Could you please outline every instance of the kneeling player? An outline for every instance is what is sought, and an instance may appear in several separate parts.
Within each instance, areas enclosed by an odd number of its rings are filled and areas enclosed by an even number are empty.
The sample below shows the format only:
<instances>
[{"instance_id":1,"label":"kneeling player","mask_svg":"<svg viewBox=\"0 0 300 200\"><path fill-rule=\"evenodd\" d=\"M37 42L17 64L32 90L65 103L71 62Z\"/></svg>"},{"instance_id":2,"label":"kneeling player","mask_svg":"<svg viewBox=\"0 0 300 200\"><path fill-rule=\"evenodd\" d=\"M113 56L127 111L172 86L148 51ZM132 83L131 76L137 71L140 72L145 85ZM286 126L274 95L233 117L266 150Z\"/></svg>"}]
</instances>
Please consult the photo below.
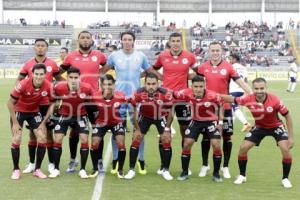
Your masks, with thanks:
<instances>
[{"instance_id":1,"label":"kneeling player","mask_svg":"<svg viewBox=\"0 0 300 200\"><path fill-rule=\"evenodd\" d=\"M93 172L89 177L96 177L98 174L98 162L100 158L99 149L99 145L101 141L104 137L107 131L110 130L115 138L118 148L118 170L117 174L118 178L124 178L123 171L123 167L126 154L125 141L125 130L123 126L119 111L121 104L125 103L126 101L125 95L121 92L115 92L115 79L110 75L104 75L101 79L101 91L97 91L93 96L94 103L96 103L98 116L96 118L95 124L93 129L92 138L91 155L93 166Z\"/></svg>"},{"instance_id":2,"label":"kneeling player","mask_svg":"<svg viewBox=\"0 0 300 200\"><path fill-rule=\"evenodd\" d=\"M191 149L193 144L198 138L200 133L207 136L210 139L213 150L213 160L214 164L213 179L216 182L221 182L223 181L219 174L220 166L222 158L222 153L220 143L221 136L217 126L218 119L221 121L223 117L223 112L221 108L221 99L215 92L211 91L205 89L205 82L204 77L200 76L195 76L192 80L192 88L179 91L174 93L175 98L189 102L191 102L192 112L192 120L189 126L185 132L184 143L181 156L182 168L183 171L177 179L178 180L186 180L188 177L188 173L189 165L191 154ZM215 114L219 112L219 116Z\"/></svg>"},{"instance_id":3,"label":"kneeling player","mask_svg":"<svg viewBox=\"0 0 300 200\"><path fill-rule=\"evenodd\" d=\"M238 158L238 162L240 171L240 175L238 177L234 182L236 184L241 184L246 181L246 169L248 157L247 155L249 150L256 145L258 146L262 140L266 136L272 136L276 141L281 151L282 155L282 162L283 172L282 183L283 187L291 189L292 185L288 178L292 162L292 157L290 153L290 148L292 148L294 143L293 132L292 119L286 106L282 103L278 97L266 92L267 87L265 78L256 78L252 83L254 94L249 95L235 98L227 95L220 95L224 100L228 102L234 102L247 107L250 111L255 121L255 126L250 132L246 134L245 138L240 147ZM285 130L283 122L278 118L278 113L285 117L286 121L287 131Z\"/></svg>"},{"instance_id":4,"label":"kneeling player","mask_svg":"<svg viewBox=\"0 0 300 200\"><path fill-rule=\"evenodd\" d=\"M134 169L138 154L140 142L149 129L152 124L156 126L159 133L163 148L162 157L163 163L163 171L162 175L164 179L169 180L173 179L169 172L169 168L172 154L171 141L171 135L170 128L166 128L166 123L165 117L169 114L169 110L172 106L172 102L173 98L172 93L164 88L158 87L158 77L152 73L148 73L145 78L145 87L138 89L131 102L134 107L136 115L136 108L139 103L139 112L138 117L134 115L136 123L136 130L134 134L133 139L130 150L130 169L126 175L125 174L125 179L132 179L135 175ZM170 127L170 123L169 125L167 127Z\"/></svg>"},{"instance_id":5,"label":"kneeling player","mask_svg":"<svg viewBox=\"0 0 300 200\"><path fill-rule=\"evenodd\" d=\"M20 145L22 136L22 127L25 120L28 123L30 128L36 136L38 144L37 151L37 156L35 169L33 175L39 178L47 178L47 176L40 170L41 164L45 154L46 142L46 130L45 123L42 122L42 117L39 111L39 106L43 98L50 97L50 91L51 83L45 80L46 72L46 66L43 64L37 64L33 66L32 71L33 75L30 78L20 81L11 94L11 98L9 100L7 104L10 113L11 119L11 127L13 135L11 151L14 166L14 170L10 178L15 180L19 179L21 174L19 166L20 149Z\"/></svg>"},{"instance_id":6,"label":"kneeling player","mask_svg":"<svg viewBox=\"0 0 300 200\"><path fill-rule=\"evenodd\" d=\"M78 175L82 178L88 178L85 168L89 152L88 137L89 130L88 127L88 122L87 113L85 108L85 104L91 100L92 92L90 85L86 83L80 82L80 73L79 69L71 67L67 72L67 81L59 82L54 88L54 97L57 101L61 101L61 105L58 110L58 114L54 129L55 135L54 134L53 154L55 169L50 173L49 177L54 178L60 175L59 166L61 156L62 152L62 146L63 138L66 134L68 127L70 127L77 131L79 135L81 143L80 153L81 157L81 168ZM53 113L54 104L52 104L49 112L46 117L47 118Z\"/></svg>"}]
</instances>

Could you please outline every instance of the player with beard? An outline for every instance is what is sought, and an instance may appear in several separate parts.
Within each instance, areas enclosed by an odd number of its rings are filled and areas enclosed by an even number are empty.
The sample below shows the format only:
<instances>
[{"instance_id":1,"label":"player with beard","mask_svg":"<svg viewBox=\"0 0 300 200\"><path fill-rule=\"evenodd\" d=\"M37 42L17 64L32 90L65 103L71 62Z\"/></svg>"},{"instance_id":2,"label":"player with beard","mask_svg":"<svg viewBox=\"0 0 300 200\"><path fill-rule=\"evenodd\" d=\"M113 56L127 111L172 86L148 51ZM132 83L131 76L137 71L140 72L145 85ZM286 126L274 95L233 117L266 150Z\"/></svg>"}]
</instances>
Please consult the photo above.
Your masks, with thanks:
<instances>
[{"instance_id":1,"label":"player with beard","mask_svg":"<svg viewBox=\"0 0 300 200\"><path fill-rule=\"evenodd\" d=\"M240 104L247 107L251 113L255 121L255 127L247 133L244 140L240 146L238 157L238 163L240 171L240 174L234 182L236 184L241 184L246 182L246 169L248 158L248 151L255 146L258 146L265 136L272 136L276 141L278 147L280 148L282 156L282 162L283 174L281 182L284 188L291 188L292 185L288 178L292 163L292 157L290 150L293 146L294 142L292 118L287 108L280 99L280 98L267 92L267 81L263 78L257 78L252 81L253 94L240 97L234 97L227 95L220 95L227 102ZM278 115L280 113L285 118L287 130ZM267 168L269 170L275 167Z\"/></svg>"},{"instance_id":2,"label":"player with beard","mask_svg":"<svg viewBox=\"0 0 300 200\"><path fill-rule=\"evenodd\" d=\"M100 52L96 50L92 50L93 42L91 33L87 31L81 31L78 36L78 40L79 50L74 51L68 54L64 60L63 64L61 66L62 70L67 70L70 66L75 67L79 69L81 73L81 82L87 83L91 85L93 91L97 91L99 87L99 80L101 71L100 67L105 65L106 61L105 55ZM71 129L69 142L71 158L67 172L75 172L75 167L79 164L76 160L76 155L79 138L77 133L72 130ZM99 166L100 170L103 170L102 158L103 150L103 139L99 146L100 155ZM88 116L91 123L94 123L92 108L87 107Z\"/></svg>"}]
</instances>

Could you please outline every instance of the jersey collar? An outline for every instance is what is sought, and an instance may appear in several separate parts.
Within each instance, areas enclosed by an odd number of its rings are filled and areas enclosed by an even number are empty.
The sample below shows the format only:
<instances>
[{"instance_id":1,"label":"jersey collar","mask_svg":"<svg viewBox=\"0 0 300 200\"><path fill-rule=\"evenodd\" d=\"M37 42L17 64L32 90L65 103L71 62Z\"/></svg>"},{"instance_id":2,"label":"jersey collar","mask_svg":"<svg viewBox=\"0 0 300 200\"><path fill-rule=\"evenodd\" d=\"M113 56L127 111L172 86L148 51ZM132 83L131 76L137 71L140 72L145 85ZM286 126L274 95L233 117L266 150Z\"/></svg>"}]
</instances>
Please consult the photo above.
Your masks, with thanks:
<instances>
[{"instance_id":1,"label":"jersey collar","mask_svg":"<svg viewBox=\"0 0 300 200\"><path fill-rule=\"evenodd\" d=\"M36 58L35 56L34 59L37 64L38 63L40 62L36 59ZM47 57L45 57L45 58L42 62L42 64L43 62L44 64L47 59Z\"/></svg>"},{"instance_id":2,"label":"jersey collar","mask_svg":"<svg viewBox=\"0 0 300 200\"><path fill-rule=\"evenodd\" d=\"M211 61L209 61L211 66L217 66L222 65L220 64L224 61L222 59L217 65L213 65Z\"/></svg>"}]
</instances>

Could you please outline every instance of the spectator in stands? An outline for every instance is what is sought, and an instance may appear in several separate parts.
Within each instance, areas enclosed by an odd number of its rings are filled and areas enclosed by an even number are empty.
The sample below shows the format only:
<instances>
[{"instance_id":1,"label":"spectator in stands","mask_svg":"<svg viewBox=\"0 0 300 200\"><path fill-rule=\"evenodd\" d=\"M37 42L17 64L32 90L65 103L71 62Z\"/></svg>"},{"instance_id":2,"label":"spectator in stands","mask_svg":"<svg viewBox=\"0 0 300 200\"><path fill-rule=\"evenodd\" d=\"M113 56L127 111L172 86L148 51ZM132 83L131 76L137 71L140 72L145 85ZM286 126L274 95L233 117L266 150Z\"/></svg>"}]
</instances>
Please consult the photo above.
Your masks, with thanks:
<instances>
[{"instance_id":1,"label":"spectator in stands","mask_svg":"<svg viewBox=\"0 0 300 200\"><path fill-rule=\"evenodd\" d=\"M63 65L63 62L69 51L68 48L64 47L63 46L60 50L59 54L59 58L54 61L57 63L57 64L59 67L62 63ZM67 72L65 72L61 75L65 80L67 77Z\"/></svg>"}]
</instances>

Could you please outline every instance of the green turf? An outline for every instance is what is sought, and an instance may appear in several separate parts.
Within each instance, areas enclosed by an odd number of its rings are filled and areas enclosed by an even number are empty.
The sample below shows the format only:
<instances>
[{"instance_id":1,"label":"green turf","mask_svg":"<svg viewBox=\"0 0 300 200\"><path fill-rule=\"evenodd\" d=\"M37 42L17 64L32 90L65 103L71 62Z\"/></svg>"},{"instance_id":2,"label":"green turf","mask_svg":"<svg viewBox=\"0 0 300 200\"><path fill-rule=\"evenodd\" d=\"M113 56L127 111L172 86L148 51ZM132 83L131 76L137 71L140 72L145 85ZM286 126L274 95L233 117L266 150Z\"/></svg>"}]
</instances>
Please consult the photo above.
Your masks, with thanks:
<instances>
[{"instance_id":1,"label":"green turf","mask_svg":"<svg viewBox=\"0 0 300 200\"><path fill-rule=\"evenodd\" d=\"M159 161L156 132L153 126L150 131L146 136L145 158L146 158L148 174L144 176L138 174L132 181L119 180L116 176L109 173L110 165L105 178L103 191L101 199L110 200L163 200L168 199L172 200L197 199L213 200L234 199L268 199L272 200L281 199L299 199L300 193L298 189L300 186L299 165L298 156L300 152L297 141L295 141L295 147L292 151L294 158L290 179L294 187L291 189L283 189L280 184L282 171L281 164L281 155L272 138L266 138L261 144L260 148L254 148L249 154L249 158L247 172L247 183L239 186L233 184L234 178L219 184L214 183L211 179L211 170L207 177L199 179L198 175L201 162L200 151L200 144L196 142L193 149L190 168L193 173L189 180L181 182L175 180L167 182L155 173L159 166ZM20 181L13 181L9 178L11 173L12 165L10 151L11 135L8 120L9 118L6 106L6 102L9 96L9 92L13 86L14 81L0 79L0 86L1 90L0 97L0 128L1 132L0 137L0 144L1 148L0 155L0 199L91 199L96 179L82 180L75 174L67 174L62 171L66 170L69 155L67 147L67 142L66 138L61 164L62 175L58 178L54 180L39 180L31 175L23 175ZM297 140L297 134L300 127L299 123L300 119L300 108L299 110L300 92L292 94L285 92L286 82L269 82L269 90L281 97L292 113L294 124L295 140ZM178 131L173 141L173 155L170 172L175 178L179 175L181 166L180 159L180 136ZM238 173L237 158L237 153L239 145L243 138L243 134L238 132L241 126L237 123L233 139L234 147L230 167L231 175L235 177ZM23 169L28 160L26 143L27 145L28 138L27 131L25 131L21 148L21 156L20 165ZM127 154L125 166L125 170L128 170L128 159L131 135L127 133ZM45 172L48 161L46 156L43 164L43 168ZM91 169L91 162L89 158L87 169ZM174 127L178 130L177 122ZM108 140L108 134L105 139ZM212 160L210 162L212 166Z\"/></svg>"}]
</instances>

